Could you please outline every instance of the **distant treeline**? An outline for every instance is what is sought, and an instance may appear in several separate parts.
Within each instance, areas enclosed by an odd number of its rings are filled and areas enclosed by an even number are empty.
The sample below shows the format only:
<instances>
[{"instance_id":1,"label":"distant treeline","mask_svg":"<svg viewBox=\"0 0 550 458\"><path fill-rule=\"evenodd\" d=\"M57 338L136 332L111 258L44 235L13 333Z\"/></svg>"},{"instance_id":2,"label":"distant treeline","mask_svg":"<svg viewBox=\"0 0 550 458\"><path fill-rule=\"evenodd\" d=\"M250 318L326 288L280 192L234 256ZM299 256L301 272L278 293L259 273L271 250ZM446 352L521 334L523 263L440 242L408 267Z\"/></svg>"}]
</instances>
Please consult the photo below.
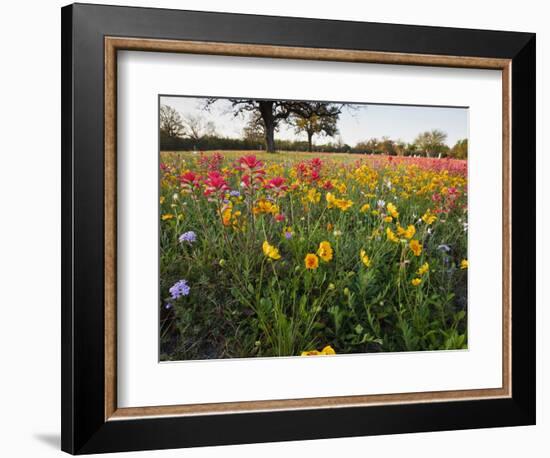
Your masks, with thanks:
<instances>
[{"instance_id":1,"label":"distant treeline","mask_svg":"<svg viewBox=\"0 0 550 458\"><path fill-rule=\"evenodd\" d=\"M416 155L438 157L451 157L463 159L467 157L467 140L461 140L451 148L446 145L441 144L437 150L428 154L416 143L407 144L402 142L395 142L387 139L381 140L372 139L365 142L361 142L353 146L346 144L329 142L313 146L313 151L320 152L371 154L383 154L401 156L411 156ZM161 131L160 140L160 150L165 151L198 151L221 150L266 150L265 143L261 139L245 138L232 138L208 135L199 139L170 136ZM308 151L308 141L275 140L275 148L279 151Z\"/></svg>"}]
</instances>

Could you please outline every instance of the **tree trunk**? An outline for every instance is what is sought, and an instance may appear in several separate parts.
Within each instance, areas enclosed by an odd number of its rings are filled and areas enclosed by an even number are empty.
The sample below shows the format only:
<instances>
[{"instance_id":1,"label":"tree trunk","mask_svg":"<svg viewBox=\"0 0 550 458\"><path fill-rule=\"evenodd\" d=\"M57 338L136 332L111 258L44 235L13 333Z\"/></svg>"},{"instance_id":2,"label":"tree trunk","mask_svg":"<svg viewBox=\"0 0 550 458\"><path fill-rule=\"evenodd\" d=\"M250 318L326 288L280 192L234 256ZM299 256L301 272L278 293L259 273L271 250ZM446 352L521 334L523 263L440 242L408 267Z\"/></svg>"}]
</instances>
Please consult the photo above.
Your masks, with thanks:
<instances>
[{"instance_id":1,"label":"tree trunk","mask_svg":"<svg viewBox=\"0 0 550 458\"><path fill-rule=\"evenodd\" d=\"M266 151L271 153L275 152L274 136L275 122L273 114L273 101L260 101L259 104L260 111L264 124L265 129L265 133Z\"/></svg>"},{"instance_id":2,"label":"tree trunk","mask_svg":"<svg viewBox=\"0 0 550 458\"><path fill-rule=\"evenodd\" d=\"M307 132L308 140L308 152L312 152L312 139L313 133L309 131Z\"/></svg>"}]
</instances>

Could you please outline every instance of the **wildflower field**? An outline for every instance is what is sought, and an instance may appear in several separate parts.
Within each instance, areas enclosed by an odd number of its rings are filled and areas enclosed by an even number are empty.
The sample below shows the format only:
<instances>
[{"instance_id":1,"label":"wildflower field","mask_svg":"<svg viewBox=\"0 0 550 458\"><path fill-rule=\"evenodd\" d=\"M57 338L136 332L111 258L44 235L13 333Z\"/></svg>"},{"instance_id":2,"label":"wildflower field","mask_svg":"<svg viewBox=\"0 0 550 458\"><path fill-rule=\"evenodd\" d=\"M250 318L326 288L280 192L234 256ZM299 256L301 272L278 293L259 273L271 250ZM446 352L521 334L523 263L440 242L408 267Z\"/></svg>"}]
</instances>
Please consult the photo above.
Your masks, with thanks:
<instances>
[{"instance_id":1,"label":"wildflower field","mask_svg":"<svg viewBox=\"0 0 550 458\"><path fill-rule=\"evenodd\" d=\"M325 153L160 152L160 320L161 360L323 355L378 352L460 349L467 347L467 168L465 160Z\"/></svg>"}]
</instances>

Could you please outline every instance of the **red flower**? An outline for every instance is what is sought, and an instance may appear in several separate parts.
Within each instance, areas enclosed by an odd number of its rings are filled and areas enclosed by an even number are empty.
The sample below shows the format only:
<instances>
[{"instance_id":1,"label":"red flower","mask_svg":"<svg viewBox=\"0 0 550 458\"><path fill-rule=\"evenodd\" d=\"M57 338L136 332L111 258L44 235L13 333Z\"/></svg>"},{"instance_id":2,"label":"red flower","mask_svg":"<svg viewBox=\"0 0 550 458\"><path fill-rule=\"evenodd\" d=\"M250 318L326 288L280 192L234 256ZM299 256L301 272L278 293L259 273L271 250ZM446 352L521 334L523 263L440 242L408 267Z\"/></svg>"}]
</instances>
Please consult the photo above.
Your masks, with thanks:
<instances>
[{"instance_id":1,"label":"red flower","mask_svg":"<svg viewBox=\"0 0 550 458\"><path fill-rule=\"evenodd\" d=\"M324 190L330 190L334 188L334 186L330 180L326 180L323 184L322 187Z\"/></svg>"},{"instance_id":2,"label":"red flower","mask_svg":"<svg viewBox=\"0 0 550 458\"><path fill-rule=\"evenodd\" d=\"M286 180L282 177L278 176L278 177L273 178L266 183L265 186L266 189L270 189L280 193L281 192L286 191L289 187L284 184Z\"/></svg>"},{"instance_id":3,"label":"red flower","mask_svg":"<svg viewBox=\"0 0 550 458\"><path fill-rule=\"evenodd\" d=\"M206 188L204 194L208 196L209 195L215 192L223 192L229 189L229 187L226 182L222 175L218 171L208 172L208 177L204 181Z\"/></svg>"},{"instance_id":4,"label":"red flower","mask_svg":"<svg viewBox=\"0 0 550 458\"><path fill-rule=\"evenodd\" d=\"M243 169L248 169L252 170L259 169L263 167L263 163L261 160L257 159L255 155L251 155L247 156L243 156L237 160L242 170Z\"/></svg>"},{"instance_id":5,"label":"red flower","mask_svg":"<svg viewBox=\"0 0 550 458\"><path fill-rule=\"evenodd\" d=\"M321 169L322 165L322 160L319 158L315 158L311 160L311 165L312 169L319 171Z\"/></svg>"},{"instance_id":6,"label":"red flower","mask_svg":"<svg viewBox=\"0 0 550 458\"><path fill-rule=\"evenodd\" d=\"M251 185L250 175L243 175L241 179L241 185L246 188L249 188Z\"/></svg>"},{"instance_id":7,"label":"red flower","mask_svg":"<svg viewBox=\"0 0 550 458\"><path fill-rule=\"evenodd\" d=\"M312 170L310 175L311 181L317 181L320 177L320 175L318 171L316 170Z\"/></svg>"},{"instance_id":8,"label":"red flower","mask_svg":"<svg viewBox=\"0 0 550 458\"><path fill-rule=\"evenodd\" d=\"M275 215L275 220L278 222L282 222L286 219L285 218L284 214L279 214Z\"/></svg>"},{"instance_id":9,"label":"red flower","mask_svg":"<svg viewBox=\"0 0 550 458\"><path fill-rule=\"evenodd\" d=\"M201 177L196 174L190 171L184 173L179 176L179 180L182 186L191 188L193 187L197 187L199 183L200 178Z\"/></svg>"}]
</instances>

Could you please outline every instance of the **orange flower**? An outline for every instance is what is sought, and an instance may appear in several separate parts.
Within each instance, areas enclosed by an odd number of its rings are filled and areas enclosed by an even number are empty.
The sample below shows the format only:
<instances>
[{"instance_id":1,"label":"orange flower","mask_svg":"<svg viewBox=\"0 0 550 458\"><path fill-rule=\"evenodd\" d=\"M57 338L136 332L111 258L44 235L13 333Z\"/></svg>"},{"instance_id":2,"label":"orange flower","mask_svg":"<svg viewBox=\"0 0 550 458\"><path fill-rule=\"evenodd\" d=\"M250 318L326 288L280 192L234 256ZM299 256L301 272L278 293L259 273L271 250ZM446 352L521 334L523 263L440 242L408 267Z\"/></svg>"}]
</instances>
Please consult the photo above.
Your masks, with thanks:
<instances>
[{"instance_id":1,"label":"orange flower","mask_svg":"<svg viewBox=\"0 0 550 458\"><path fill-rule=\"evenodd\" d=\"M415 256L420 256L420 255L422 251L422 246L419 242L418 240L414 239L412 240L411 240L409 244L410 248L413 252Z\"/></svg>"},{"instance_id":2,"label":"orange flower","mask_svg":"<svg viewBox=\"0 0 550 458\"><path fill-rule=\"evenodd\" d=\"M318 256L312 253L308 253L305 258L305 265L306 269L313 270L317 269L319 265L319 260Z\"/></svg>"}]
</instances>

